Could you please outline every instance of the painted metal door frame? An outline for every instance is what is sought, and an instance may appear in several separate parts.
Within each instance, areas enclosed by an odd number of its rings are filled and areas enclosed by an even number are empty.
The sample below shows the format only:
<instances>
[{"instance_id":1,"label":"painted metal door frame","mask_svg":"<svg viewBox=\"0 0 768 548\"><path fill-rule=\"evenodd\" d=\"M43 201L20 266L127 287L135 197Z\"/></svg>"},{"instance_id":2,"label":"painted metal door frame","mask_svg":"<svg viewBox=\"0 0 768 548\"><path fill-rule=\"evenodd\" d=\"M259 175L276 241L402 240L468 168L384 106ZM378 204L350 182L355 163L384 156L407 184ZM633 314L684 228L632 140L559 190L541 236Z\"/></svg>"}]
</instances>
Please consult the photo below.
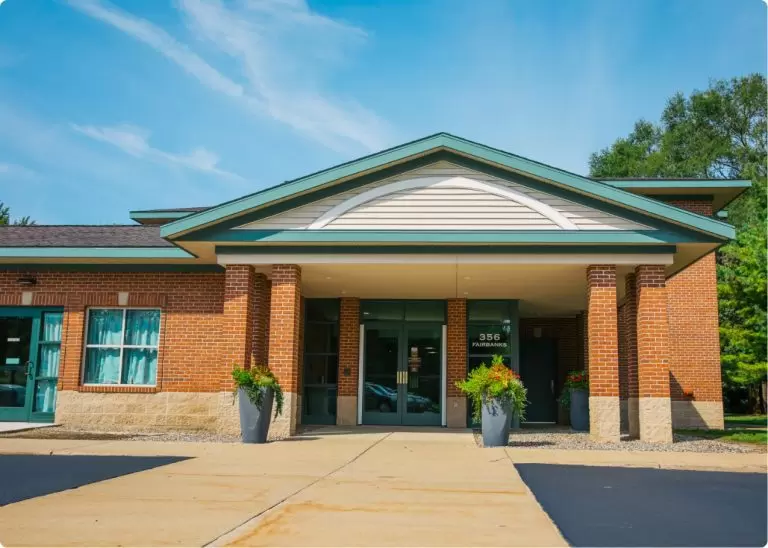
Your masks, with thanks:
<instances>
[{"instance_id":1,"label":"painted metal door frame","mask_svg":"<svg viewBox=\"0 0 768 548\"><path fill-rule=\"evenodd\" d=\"M24 407L0 407L0 421L39 422L53 422L54 413L42 412L34 412L33 407L37 368L40 352L40 335L42 331L42 320L44 312L61 312L61 308L37 307L0 307L0 318L32 318L30 338L29 354L25 363L27 368L25 402Z\"/></svg>"}]
</instances>

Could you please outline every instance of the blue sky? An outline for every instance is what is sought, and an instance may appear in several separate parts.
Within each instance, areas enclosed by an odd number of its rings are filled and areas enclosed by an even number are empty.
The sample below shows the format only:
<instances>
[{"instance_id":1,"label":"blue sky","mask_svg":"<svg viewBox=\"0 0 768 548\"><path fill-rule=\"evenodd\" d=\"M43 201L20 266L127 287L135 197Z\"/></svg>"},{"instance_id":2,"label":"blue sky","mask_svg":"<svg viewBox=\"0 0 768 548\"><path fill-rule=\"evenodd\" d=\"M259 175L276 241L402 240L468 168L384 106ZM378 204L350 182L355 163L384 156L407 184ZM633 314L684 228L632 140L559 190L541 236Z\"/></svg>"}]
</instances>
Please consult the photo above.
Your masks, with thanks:
<instances>
[{"instance_id":1,"label":"blue sky","mask_svg":"<svg viewBox=\"0 0 768 548\"><path fill-rule=\"evenodd\" d=\"M127 223L129 210L216 204L371 152L443 130L579 173L586 173L589 155L629 132L637 118L657 119L669 95L705 88L710 78L728 78L766 70L766 6L761 0L248 0L61 0L0 0L0 197L16 216L29 215L42 224Z\"/></svg>"}]
</instances>

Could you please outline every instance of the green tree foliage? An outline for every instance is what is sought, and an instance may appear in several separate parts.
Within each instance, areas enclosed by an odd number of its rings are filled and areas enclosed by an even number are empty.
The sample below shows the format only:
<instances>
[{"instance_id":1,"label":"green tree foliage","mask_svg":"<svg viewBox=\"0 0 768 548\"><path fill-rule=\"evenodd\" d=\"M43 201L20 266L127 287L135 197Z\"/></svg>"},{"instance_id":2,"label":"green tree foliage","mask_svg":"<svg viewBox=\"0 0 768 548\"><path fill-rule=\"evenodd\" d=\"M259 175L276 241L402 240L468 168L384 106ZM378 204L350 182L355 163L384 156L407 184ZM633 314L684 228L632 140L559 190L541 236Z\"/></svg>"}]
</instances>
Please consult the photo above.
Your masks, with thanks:
<instances>
[{"instance_id":1,"label":"green tree foliage","mask_svg":"<svg viewBox=\"0 0 768 548\"><path fill-rule=\"evenodd\" d=\"M36 224L28 216L16 219L12 221L10 215L10 208L0 201L0 226L5 225L31 225Z\"/></svg>"},{"instance_id":2,"label":"green tree foliage","mask_svg":"<svg viewBox=\"0 0 768 548\"><path fill-rule=\"evenodd\" d=\"M745 77L713 81L706 90L693 92L688 98L679 92L668 101L658 125L641 119L630 134L590 157L590 174L594 177L677 177L750 179L753 186L728 207L729 221L736 226L739 234L737 240L722 248L718 254L718 283L724 384L726 388L743 387L749 390L753 409L760 406L765 410L766 353L766 144L768 137L766 126L766 109L768 94L765 76L754 74Z\"/></svg>"}]
</instances>

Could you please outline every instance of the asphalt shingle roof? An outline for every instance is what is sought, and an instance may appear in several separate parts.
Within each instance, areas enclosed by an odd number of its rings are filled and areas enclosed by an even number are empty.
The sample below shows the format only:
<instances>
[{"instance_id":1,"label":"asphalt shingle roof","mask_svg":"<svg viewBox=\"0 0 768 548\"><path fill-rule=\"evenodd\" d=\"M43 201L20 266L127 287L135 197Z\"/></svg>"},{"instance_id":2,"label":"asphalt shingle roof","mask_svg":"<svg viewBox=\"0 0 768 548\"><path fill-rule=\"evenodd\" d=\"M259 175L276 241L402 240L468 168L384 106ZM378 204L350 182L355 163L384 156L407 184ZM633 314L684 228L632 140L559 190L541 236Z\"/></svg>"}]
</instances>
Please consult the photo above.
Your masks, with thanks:
<instances>
[{"instance_id":1,"label":"asphalt shingle roof","mask_svg":"<svg viewBox=\"0 0 768 548\"><path fill-rule=\"evenodd\" d=\"M12 226L0 226L0 247L174 247L171 243L160 237L160 226L144 225L91 225L87 226L73 225L46 225Z\"/></svg>"}]
</instances>

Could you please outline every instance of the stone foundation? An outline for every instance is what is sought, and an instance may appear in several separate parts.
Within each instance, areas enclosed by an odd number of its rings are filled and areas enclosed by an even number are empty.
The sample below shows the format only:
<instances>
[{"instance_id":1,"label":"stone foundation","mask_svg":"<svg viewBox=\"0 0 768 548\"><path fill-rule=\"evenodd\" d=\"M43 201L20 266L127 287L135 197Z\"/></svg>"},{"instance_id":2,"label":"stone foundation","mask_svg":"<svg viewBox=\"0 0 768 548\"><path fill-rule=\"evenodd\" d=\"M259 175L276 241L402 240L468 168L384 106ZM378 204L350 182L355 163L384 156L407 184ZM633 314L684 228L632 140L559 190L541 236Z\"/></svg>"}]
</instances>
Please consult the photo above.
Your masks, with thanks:
<instances>
[{"instance_id":1,"label":"stone foundation","mask_svg":"<svg viewBox=\"0 0 768 548\"><path fill-rule=\"evenodd\" d=\"M200 393L195 392L123 393L103 393L62 391L57 394L56 421L67 426L96 431L140 431L144 432L173 430L188 431L212 431L236 435L240 433L237 403L231 392Z\"/></svg>"},{"instance_id":2,"label":"stone foundation","mask_svg":"<svg viewBox=\"0 0 768 548\"><path fill-rule=\"evenodd\" d=\"M669 398L661 397L647 397L638 399L640 431L640 437L641 441L653 443L671 443L673 439L672 434L671 401Z\"/></svg>"},{"instance_id":3,"label":"stone foundation","mask_svg":"<svg viewBox=\"0 0 768 548\"><path fill-rule=\"evenodd\" d=\"M629 421L628 400L623 397L620 401L620 431L624 432L628 431L629 425Z\"/></svg>"},{"instance_id":4,"label":"stone foundation","mask_svg":"<svg viewBox=\"0 0 768 548\"><path fill-rule=\"evenodd\" d=\"M337 396L337 425L344 426L352 426L357 425L358 400L357 396Z\"/></svg>"},{"instance_id":5,"label":"stone foundation","mask_svg":"<svg viewBox=\"0 0 768 548\"><path fill-rule=\"evenodd\" d=\"M458 397L448 397L447 402L446 419L448 428L467 428L467 398L463 396Z\"/></svg>"},{"instance_id":6,"label":"stone foundation","mask_svg":"<svg viewBox=\"0 0 768 548\"><path fill-rule=\"evenodd\" d=\"M674 428L691 429L724 429L724 419L722 402L690 401L683 401L673 400L671 404L672 424Z\"/></svg>"},{"instance_id":7,"label":"stone foundation","mask_svg":"<svg viewBox=\"0 0 768 548\"><path fill-rule=\"evenodd\" d=\"M627 416L629 437L636 439L640 437L639 408L639 403L638 398L628 398L627 403Z\"/></svg>"},{"instance_id":8,"label":"stone foundation","mask_svg":"<svg viewBox=\"0 0 768 548\"><path fill-rule=\"evenodd\" d=\"M275 418L273 415L268 434L268 439L271 440L281 439L292 436L296 433L298 419L299 405L299 399L298 395L294 393L284 392L283 414Z\"/></svg>"},{"instance_id":9,"label":"stone foundation","mask_svg":"<svg viewBox=\"0 0 768 548\"><path fill-rule=\"evenodd\" d=\"M619 397L607 396L589 396L589 402L590 424L590 434L593 440L600 442L619 442L620 438L620 404Z\"/></svg>"}]
</instances>

